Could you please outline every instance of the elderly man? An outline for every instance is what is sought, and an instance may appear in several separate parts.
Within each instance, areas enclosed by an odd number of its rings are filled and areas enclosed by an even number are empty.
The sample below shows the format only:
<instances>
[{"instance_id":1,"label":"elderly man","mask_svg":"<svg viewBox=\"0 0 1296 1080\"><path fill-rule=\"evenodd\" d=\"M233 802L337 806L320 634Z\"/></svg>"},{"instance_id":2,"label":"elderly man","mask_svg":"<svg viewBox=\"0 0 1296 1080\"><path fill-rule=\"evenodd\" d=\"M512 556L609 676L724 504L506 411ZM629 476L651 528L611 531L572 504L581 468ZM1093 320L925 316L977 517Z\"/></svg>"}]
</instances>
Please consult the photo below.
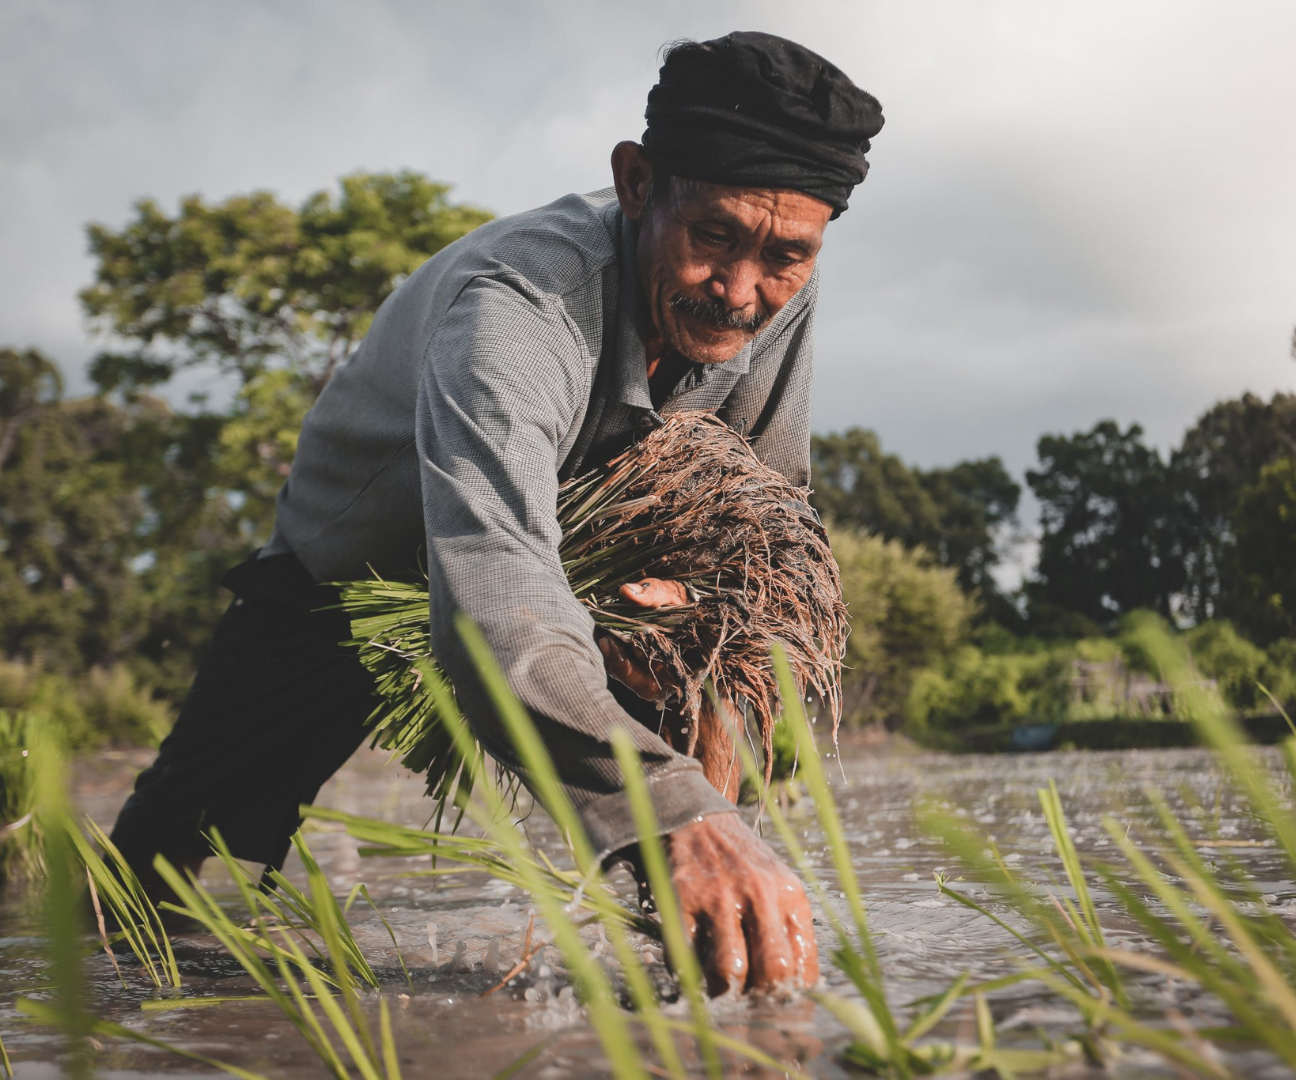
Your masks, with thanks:
<instances>
[{"instance_id":1,"label":"elderly man","mask_svg":"<svg viewBox=\"0 0 1296 1080\"><path fill-rule=\"evenodd\" d=\"M538 728L597 850L610 857L631 847L636 836L608 736L616 726L631 730L665 835L673 880L713 991L813 984L819 973L808 903L798 880L709 782L698 762L677 753L636 719L632 689L643 681L634 659L596 643L593 621L569 589L559 561L555 497L560 481L614 456L673 410L711 409L748 438L762 459L802 486L808 482L809 408L817 259L825 230L867 171L865 151L883 123L878 103L820 57L790 41L759 33L734 33L717 40L671 46L648 100L642 144L622 142L612 150L613 191L568 196L540 209L486 224L424 263L382 306L368 335L308 414L269 543L224 579L236 596L219 625L176 726L121 813L113 838L144 876L157 852L192 867L208 852L201 831L215 825L240 858L280 865L303 804L360 744L373 702L369 675L339 642L351 635L322 584L370 575L398 576L427 561L433 646L485 748L507 765L514 755L452 627L456 611L479 626ZM650 607L681 601L677 583L649 581L627 586L624 595Z\"/></svg>"}]
</instances>

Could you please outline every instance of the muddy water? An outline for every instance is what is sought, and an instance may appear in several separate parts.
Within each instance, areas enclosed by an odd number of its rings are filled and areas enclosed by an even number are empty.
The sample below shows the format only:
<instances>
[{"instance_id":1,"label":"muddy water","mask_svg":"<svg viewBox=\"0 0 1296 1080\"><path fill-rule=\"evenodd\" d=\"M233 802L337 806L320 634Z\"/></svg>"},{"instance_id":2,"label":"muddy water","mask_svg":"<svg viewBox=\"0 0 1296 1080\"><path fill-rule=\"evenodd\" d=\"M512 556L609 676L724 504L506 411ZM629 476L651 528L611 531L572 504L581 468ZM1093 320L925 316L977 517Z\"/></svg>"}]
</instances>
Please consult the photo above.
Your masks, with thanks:
<instances>
[{"instance_id":1,"label":"muddy water","mask_svg":"<svg viewBox=\"0 0 1296 1080\"><path fill-rule=\"evenodd\" d=\"M1149 783L1163 790L1199 836L1218 817L1220 834L1233 842L1257 839L1253 827L1222 783L1208 755L1193 750L983 757L857 750L832 763L834 786L895 1002L937 992L966 970L978 981L1011 972L1007 936L985 919L938 895L932 875L949 864L945 854L914 823L915 806L938 799L992 838L1029 879L1058 872L1035 792L1051 778L1057 781L1081 850L1101 853L1108 844L1100 819L1108 813L1135 823L1149 816L1140 793ZM413 980L406 984L387 933L372 913L353 908L357 938L388 985L405 1077L490 1077L539 1044L544 1047L518 1075L543 1079L605 1075L597 1045L551 951L511 984L482 998L519 955L531 910L526 895L479 875L435 879L413 873L427 864L360 859L354 842L336 831L313 831L308 840L340 895L363 880L393 928ZM123 958L124 988L101 951L86 959L87 981L101 1015L170 1042L277 1077L318 1077L325 1073L288 1022L260 1003L143 1012L141 1003L162 998ZM58 1039L18 1018L12 1002L42 983L35 901L11 890L0 907L0 1031L22 1079L65 1075ZM725 1029L822 1078L847 1075L834 1056L845 1040L843 1030L810 1002L730 1002L715 1007ZM428 809L418 782L374 754L361 754L322 791L319 804L410 825L424 825ZM177 941L186 998L255 994L251 981L206 938L191 935ZM995 998L1001 1039L1029 1042L1035 1029L1065 1032L1074 1018L1031 986L1021 985ZM81 765L77 796L100 823L110 822L141 759L118 754ZM210 1071L148 1047L112 1045L96 1050L96 1068L105 1076L189 1076ZM1235 845L1228 853L1244 861L1271 906L1296 909L1296 886L1284 879L1272 847ZM808 808L792 808L811 856L830 879L826 856ZM532 841L558 856L560 850L547 820L537 811L525 822ZM832 943L821 911L817 920L827 986L849 992L844 980L827 962ZM1138 937L1100 896L1100 906L1118 943L1138 947ZM1192 1024L1219 1022L1204 1002L1181 997L1174 1004ZM971 1015L955 1011L940 1034L971 1040ZM1152 1062L1134 1058L1120 1070L1128 1076L1173 1075ZM218 893L229 885L212 871L203 882ZM776 1075L732 1062L730 1074ZM975 881L960 886L981 897ZM1149 989L1148 1008L1162 1004ZM659 957L650 966L664 977ZM1260 1075L1254 1061L1244 1073Z\"/></svg>"}]
</instances>

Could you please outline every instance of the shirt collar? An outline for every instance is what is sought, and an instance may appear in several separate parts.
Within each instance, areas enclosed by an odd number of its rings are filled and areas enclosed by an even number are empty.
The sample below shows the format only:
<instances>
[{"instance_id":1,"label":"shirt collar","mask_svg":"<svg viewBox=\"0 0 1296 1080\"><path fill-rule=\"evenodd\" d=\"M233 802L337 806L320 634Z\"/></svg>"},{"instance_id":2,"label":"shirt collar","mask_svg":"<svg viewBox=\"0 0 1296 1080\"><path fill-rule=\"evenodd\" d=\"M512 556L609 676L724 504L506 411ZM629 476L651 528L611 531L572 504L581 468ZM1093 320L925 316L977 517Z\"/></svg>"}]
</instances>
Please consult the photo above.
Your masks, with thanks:
<instances>
[{"instance_id":1,"label":"shirt collar","mask_svg":"<svg viewBox=\"0 0 1296 1080\"><path fill-rule=\"evenodd\" d=\"M646 353L640 328L640 289L637 271L637 225L620 212L621 236L616 328L615 368L612 389L617 400L626 405L647 410L652 408L648 383ZM695 375L698 383L704 384L722 376L731 381L749 372L754 342L749 342L735 357L721 364L694 365L690 376Z\"/></svg>"}]
</instances>

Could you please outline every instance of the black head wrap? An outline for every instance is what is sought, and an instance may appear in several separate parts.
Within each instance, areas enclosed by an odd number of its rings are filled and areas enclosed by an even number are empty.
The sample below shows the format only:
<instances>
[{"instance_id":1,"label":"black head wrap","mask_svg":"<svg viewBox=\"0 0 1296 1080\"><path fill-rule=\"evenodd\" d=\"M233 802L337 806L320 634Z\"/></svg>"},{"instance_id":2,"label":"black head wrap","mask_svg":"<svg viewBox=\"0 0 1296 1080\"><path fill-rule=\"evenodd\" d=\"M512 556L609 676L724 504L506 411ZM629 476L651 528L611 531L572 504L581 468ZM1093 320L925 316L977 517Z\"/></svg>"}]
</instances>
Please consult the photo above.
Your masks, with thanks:
<instances>
[{"instance_id":1,"label":"black head wrap","mask_svg":"<svg viewBox=\"0 0 1296 1080\"><path fill-rule=\"evenodd\" d=\"M736 32L708 42L685 42L669 48L655 85L649 93L645 115L648 126L641 140L654 162L674 175L728 185L796 189L832 205L834 218L847 208L849 194L867 173L866 150L884 122L879 101L857 87L839 69L806 48L782 38L758 32Z\"/></svg>"}]
</instances>

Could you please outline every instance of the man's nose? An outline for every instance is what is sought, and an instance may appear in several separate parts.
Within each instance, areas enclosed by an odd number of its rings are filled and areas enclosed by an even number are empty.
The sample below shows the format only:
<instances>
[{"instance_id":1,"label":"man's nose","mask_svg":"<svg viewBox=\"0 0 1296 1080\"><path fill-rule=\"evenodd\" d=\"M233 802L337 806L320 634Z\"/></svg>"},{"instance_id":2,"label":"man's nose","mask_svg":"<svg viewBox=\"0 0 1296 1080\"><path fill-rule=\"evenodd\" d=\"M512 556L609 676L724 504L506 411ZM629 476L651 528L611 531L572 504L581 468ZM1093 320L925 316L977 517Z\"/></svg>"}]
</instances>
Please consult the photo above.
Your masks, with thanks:
<instances>
[{"instance_id":1,"label":"man's nose","mask_svg":"<svg viewBox=\"0 0 1296 1080\"><path fill-rule=\"evenodd\" d=\"M729 310L748 313L759 309L759 300L757 288L759 277L758 269L751 260L734 260L716 269L709 283L711 295L723 301Z\"/></svg>"}]
</instances>

